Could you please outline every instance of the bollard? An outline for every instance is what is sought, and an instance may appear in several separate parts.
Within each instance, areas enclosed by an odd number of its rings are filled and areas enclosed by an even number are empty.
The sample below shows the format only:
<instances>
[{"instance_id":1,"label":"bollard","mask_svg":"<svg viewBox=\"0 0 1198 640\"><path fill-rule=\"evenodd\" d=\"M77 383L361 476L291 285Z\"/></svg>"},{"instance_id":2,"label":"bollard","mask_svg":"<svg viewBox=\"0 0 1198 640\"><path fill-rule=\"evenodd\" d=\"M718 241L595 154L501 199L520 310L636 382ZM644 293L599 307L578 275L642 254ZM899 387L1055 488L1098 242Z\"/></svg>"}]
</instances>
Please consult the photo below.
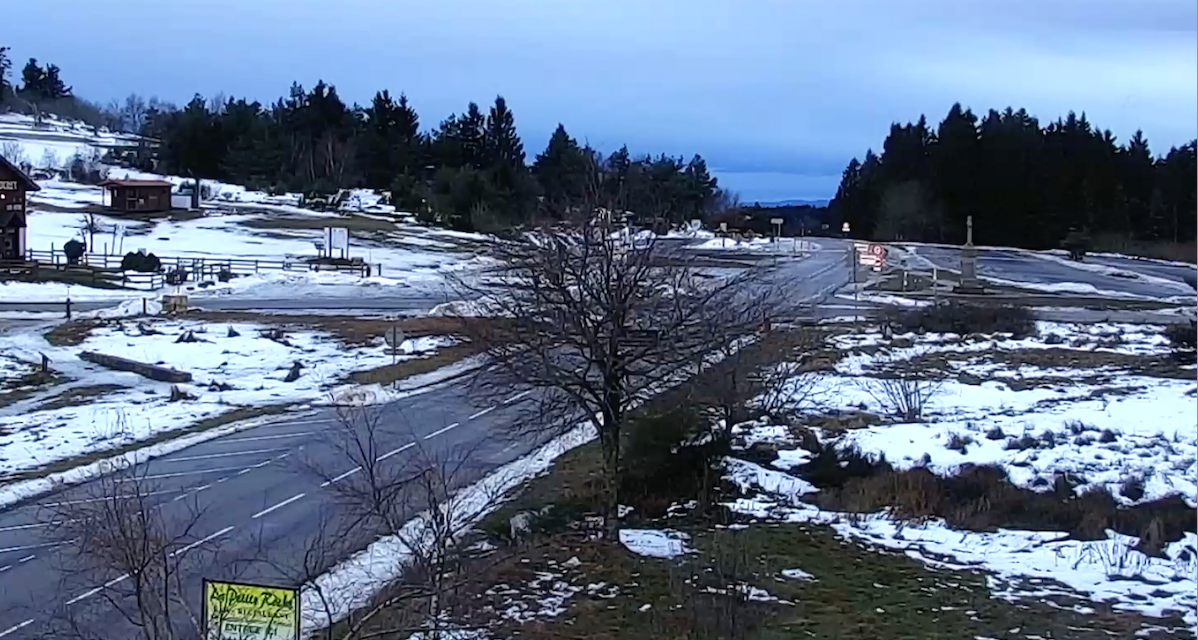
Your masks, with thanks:
<instances>
[{"instance_id":1,"label":"bollard","mask_svg":"<svg viewBox=\"0 0 1198 640\"><path fill-rule=\"evenodd\" d=\"M66 319L71 320L71 301L69 297L68 297L65 302Z\"/></svg>"}]
</instances>

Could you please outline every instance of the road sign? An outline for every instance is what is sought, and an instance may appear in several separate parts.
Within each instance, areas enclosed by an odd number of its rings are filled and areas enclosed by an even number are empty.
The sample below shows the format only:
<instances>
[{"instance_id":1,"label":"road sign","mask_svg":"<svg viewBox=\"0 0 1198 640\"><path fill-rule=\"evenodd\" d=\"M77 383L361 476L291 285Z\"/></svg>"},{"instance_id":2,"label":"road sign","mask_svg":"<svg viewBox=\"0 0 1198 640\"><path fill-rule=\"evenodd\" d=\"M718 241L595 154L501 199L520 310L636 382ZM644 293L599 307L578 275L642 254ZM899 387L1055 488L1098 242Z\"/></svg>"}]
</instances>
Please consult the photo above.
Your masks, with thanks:
<instances>
[{"instance_id":1,"label":"road sign","mask_svg":"<svg viewBox=\"0 0 1198 640\"><path fill-rule=\"evenodd\" d=\"M212 640L298 640L300 636L300 608L299 589L242 583L203 580L203 639Z\"/></svg>"},{"instance_id":2,"label":"road sign","mask_svg":"<svg viewBox=\"0 0 1198 640\"><path fill-rule=\"evenodd\" d=\"M842 224L841 232L846 234L850 232L850 225L847 221Z\"/></svg>"},{"instance_id":3,"label":"road sign","mask_svg":"<svg viewBox=\"0 0 1198 640\"><path fill-rule=\"evenodd\" d=\"M406 335L402 329L397 325L393 325L385 331L384 336L386 343L391 349L393 353L398 351L406 339Z\"/></svg>"},{"instance_id":4,"label":"road sign","mask_svg":"<svg viewBox=\"0 0 1198 640\"><path fill-rule=\"evenodd\" d=\"M869 247L869 253L870 253L879 257L884 257L887 252L886 246L879 244L871 244Z\"/></svg>"},{"instance_id":5,"label":"road sign","mask_svg":"<svg viewBox=\"0 0 1198 640\"><path fill-rule=\"evenodd\" d=\"M726 222L722 222L719 224L719 228L720 232L722 232L726 233L728 229L727 224Z\"/></svg>"},{"instance_id":6,"label":"road sign","mask_svg":"<svg viewBox=\"0 0 1198 640\"><path fill-rule=\"evenodd\" d=\"M774 217L776 218L771 218L770 222L771 222L772 225L780 226L785 223L783 218Z\"/></svg>"}]
</instances>

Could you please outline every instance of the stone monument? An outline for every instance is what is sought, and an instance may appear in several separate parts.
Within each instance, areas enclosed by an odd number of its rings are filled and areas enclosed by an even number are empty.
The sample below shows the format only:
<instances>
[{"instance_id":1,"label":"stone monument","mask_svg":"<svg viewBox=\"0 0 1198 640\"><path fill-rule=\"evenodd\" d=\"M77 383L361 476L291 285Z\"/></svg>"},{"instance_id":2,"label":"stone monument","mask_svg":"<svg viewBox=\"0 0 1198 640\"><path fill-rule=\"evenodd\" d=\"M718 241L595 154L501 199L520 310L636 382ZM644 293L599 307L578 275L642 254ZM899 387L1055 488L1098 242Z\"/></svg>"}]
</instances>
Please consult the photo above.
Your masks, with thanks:
<instances>
[{"instance_id":1,"label":"stone monument","mask_svg":"<svg viewBox=\"0 0 1198 640\"><path fill-rule=\"evenodd\" d=\"M958 293L975 294L984 293L984 289L976 275L977 250L972 241L972 215L967 217L967 236L966 241L961 250L961 264L960 281L953 291Z\"/></svg>"}]
</instances>

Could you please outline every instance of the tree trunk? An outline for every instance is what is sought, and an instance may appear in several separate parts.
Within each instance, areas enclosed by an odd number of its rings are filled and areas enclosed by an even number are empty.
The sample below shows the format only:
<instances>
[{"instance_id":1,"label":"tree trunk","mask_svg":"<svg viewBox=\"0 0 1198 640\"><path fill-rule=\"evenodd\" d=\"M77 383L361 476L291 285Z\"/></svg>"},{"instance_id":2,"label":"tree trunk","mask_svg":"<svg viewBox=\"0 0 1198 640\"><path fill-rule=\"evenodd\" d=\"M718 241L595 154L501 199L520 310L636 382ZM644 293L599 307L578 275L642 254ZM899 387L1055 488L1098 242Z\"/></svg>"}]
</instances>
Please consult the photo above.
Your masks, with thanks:
<instances>
[{"instance_id":1,"label":"tree trunk","mask_svg":"<svg viewBox=\"0 0 1198 640\"><path fill-rule=\"evenodd\" d=\"M618 539L618 531L620 468L620 447L622 415L618 404L609 404L602 412L603 423L600 430L600 443L603 459L603 466L606 488L606 505L604 517L605 529L605 537L610 540Z\"/></svg>"}]
</instances>

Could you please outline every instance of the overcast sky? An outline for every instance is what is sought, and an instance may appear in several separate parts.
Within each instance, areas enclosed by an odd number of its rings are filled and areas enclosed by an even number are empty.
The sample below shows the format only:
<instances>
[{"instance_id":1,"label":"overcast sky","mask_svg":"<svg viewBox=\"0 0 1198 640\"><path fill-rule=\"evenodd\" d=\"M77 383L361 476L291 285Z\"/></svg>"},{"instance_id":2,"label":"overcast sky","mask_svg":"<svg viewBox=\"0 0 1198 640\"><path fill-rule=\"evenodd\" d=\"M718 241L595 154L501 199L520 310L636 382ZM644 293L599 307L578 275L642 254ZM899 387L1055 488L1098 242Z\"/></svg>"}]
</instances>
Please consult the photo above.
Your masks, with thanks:
<instances>
[{"instance_id":1,"label":"overcast sky","mask_svg":"<svg viewBox=\"0 0 1198 640\"><path fill-rule=\"evenodd\" d=\"M102 102L134 92L185 103L195 92L274 101L296 80L308 87L320 78L335 84L345 100L366 103L378 88L406 93L428 127L474 100L485 106L499 93L508 99L531 159L559 121L577 138L608 152L626 142L634 153L702 154L722 181L748 201L831 197L846 161L880 145L891 122L927 115L937 123L955 100L982 113L990 107L1023 106L1044 122L1076 109L1123 140L1141 127L1158 153L1195 137L1198 118L1198 7L1193 0L773 0L147 0L3 0L6 27L0 45L11 45L17 74L28 57L57 64L78 95Z\"/></svg>"}]
</instances>

